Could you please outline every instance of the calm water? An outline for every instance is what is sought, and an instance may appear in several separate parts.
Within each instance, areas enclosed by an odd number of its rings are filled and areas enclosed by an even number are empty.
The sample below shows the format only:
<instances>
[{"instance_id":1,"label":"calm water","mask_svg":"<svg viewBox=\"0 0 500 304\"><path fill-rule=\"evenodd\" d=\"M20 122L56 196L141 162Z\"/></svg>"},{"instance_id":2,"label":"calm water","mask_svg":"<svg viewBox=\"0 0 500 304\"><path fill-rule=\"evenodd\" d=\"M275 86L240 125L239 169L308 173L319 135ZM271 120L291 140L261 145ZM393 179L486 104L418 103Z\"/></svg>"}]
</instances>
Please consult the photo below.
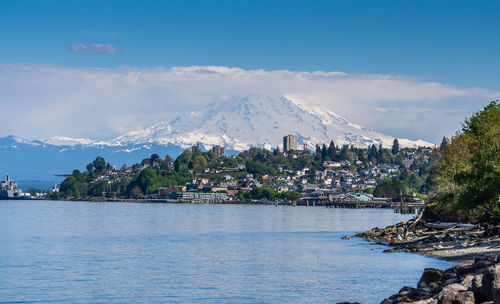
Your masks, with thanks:
<instances>
[{"instance_id":1,"label":"calm water","mask_svg":"<svg viewBox=\"0 0 500 304\"><path fill-rule=\"evenodd\" d=\"M349 235L377 226L382 227L407 218L389 210L363 209L358 210L321 208L227 205L197 205L23 201L0 201L0 302L101 303L335 303L342 300L378 303L384 298L396 292L404 285L415 286L424 267L445 268L451 266L448 262L405 253L383 254L383 246L371 244L359 239L341 240L342 236Z\"/></svg>"}]
</instances>

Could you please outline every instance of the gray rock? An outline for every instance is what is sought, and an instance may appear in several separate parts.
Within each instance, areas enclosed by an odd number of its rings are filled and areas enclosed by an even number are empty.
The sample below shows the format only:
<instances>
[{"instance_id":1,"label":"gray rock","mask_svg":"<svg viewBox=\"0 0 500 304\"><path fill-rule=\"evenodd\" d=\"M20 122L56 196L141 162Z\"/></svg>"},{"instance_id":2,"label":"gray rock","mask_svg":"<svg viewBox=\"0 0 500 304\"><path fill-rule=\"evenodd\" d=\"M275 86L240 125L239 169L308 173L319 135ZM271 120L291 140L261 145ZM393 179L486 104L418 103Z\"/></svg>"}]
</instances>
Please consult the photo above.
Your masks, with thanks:
<instances>
[{"instance_id":1,"label":"gray rock","mask_svg":"<svg viewBox=\"0 0 500 304\"><path fill-rule=\"evenodd\" d=\"M443 277L443 273L441 270L433 268L426 268L423 273L417 285L418 289L419 288L427 287L430 283L441 281L442 275Z\"/></svg>"},{"instance_id":2,"label":"gray rock","mask_svg":"<svg viewBox=\"0 0 500 304\"><path fill-rule=\"evenodd\" d=\"M472 290L473 283L475 280L475 275L471 274L469 274L465 276L459 284L463 286L466 290Z\"/></svg>"},{"instance_id":3,"label":"gray rock","mask_svg":"<svg viewBox=\"0 0 500 304\"><path fill-rule=\"evenodd\" d=\"M491 256L487 257L483 257L475 260L474 264L472 264L472 267L479 269L489 267L496 264L497 262L497 257L495 256Z\"/></svg>"},{"instance_id":4,"label":"gray rock","mask_svg":"<svg viewBox=\"0 0 500 304\"><path fill-rule=\"evenodd\" d=\"M460 280L456 277L454 278L450 278L452 279L446 280L443 284L443 286L446 286L454 283L458 283L459 281Z\"/></svg>"},{"instance_id":5,"label":"gray rock","mask_svg":"<svg viewBox=\"0 0 500 304\"><path fill-rule=\"evenodd\" d=\"M467 274L472 273L477 269L470 264L466 264L464 265L460 265L455 267L457 275L459 276L463 276Z\"/></svg>"},{"instance_id":6,"label":"gray rock","mask_svg":"<svg viewBox=\"0 0 500 304\"><path fill-rule=\"evenodd\" d=\"M491 290L493 301L496 304L500 304L500 264L498 264L488 268L488 275L491 279Z\"/></svg>"},{"instance_id":7,"label":"gray rock","mask_svg":"<svg viewBox=\"0 0 500 304\"><path fill-rule=\"evenodd\" d=\"M401 288L398 293L399 294L407 294L412 292L416 290L415 288L407 286L406 286L402 288Z\"/></svg>"},{"instance_id":8,"label":"gray rock","mask_svg":"<svg viewBox=\"0 0 500 304\"><path fill-rule=\"evenodd\" d=\"M437 289L441 287L442 286L441 282L433 282L429 284L428 287L434 290L435 289Z\"/></svg>"},{"instance_id":9,"label":"gray rock","mask_svg":"<svg viewBox=\"0 0 500 304\"><path fill-rule=\"evenodd\" d=\"M438 304L438 300L433 298L428 299L422 300L420 300L412 303L415 304Z\"/></svg>"},{"instance_id":10,"label":"gray rock","mask_svg":"<svg viewBox=\"0 0 500 304\"><path fill-rule=\"evenodd\" d=\"M437 299L431 298L430 299L420 300L412 303L415 304L438 304L438 303Z\"/></svg>"},{"instance_id":11,"label":"gray rock","mask_svg":"<svg viewBox=\"0 0 500 304\"><path fill-rule=\"evenodd\" d=\"M455 279L457 276L456 266L448 269L443 272L442 282L444 282L451 279Z\"/></svg>"},{"instance_id":12,"label":"gray rock","mask_svg":"<svg viewBox=\"0 0 500 304\"><path fill-rule=\"evenodd\" d=\"M397 304L408 303L412 303L412 301L409 297L404 295L399 295L399 294L393 299L393 303L399 303Z\"/></svg>"},{"instance_id":13,"label":"gray rock","mask_svg":"<svg viewBox=\"0 0 500 304\"><path fill-rule=\"evenodd\" d=\"M477 302L481 303L487 301L492 301L491 284L492 284L491 279L486 269L484 269L479 272L473 276L472 285L468 290L473 291Z\"/></svg>"},{"instance_id":14,"label":"gray rock","mask_svg":"<svg viewBox=\"0 0 500 304\"><path fill-rule=\"evenodd\" d=\"M419 289L407 295L410 298L414 301L424 300L429 299L433 297L433 293L428 289Z\"/></svg>"},{"instance_id":15,"label":"gray rock","mask_svg":"<svg viewBox=\"0 0 500 304\"><path fill-rule=\"evenodd\" d=\"M467 291L465 287L459 284L455 283L444 287L442 291L438 295L438 304L456 304L460 303L465 304L475 304L475 299L473 291Z\"/></svg>"}]
</instances>

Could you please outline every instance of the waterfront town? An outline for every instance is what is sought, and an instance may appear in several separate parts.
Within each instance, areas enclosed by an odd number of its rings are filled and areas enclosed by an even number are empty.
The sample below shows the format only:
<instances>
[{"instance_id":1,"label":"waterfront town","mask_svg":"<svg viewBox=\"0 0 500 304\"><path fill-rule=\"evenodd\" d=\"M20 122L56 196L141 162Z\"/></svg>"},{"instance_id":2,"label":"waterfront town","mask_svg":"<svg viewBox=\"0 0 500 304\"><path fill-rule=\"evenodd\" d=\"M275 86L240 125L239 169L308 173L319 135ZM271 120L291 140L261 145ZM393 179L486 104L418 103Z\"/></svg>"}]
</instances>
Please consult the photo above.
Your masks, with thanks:
<instances>
[{"instance_id":1,"label":"waterfront town","mask_svg":"<svg viewBox=\"0 0 500 304\"><path fill-rule=\"evenodd\" d=\"M76 170L66 176L60 186L40 197L52 199L129 200L141 200L175 202L214 203L228 203L245 202L299 205L322 205L327 206L334 203L352 206L386 207L393 201L424 202L429 184L428 176L433 162L433 156L439 148L420 147L416 148L400 148L396 138L391 149L373 145L366 149L345 145L338 147L332 141L328 144L316 145L315 149L310 149L305 145L299 149L296 136L288 135L283 137L282 151L277 147L252 148L237 155L226 156L224 147L216 145L204 152L199 144L185 151L175 159L168 156L163 158L154 153L139 163L130 166L124 165L120 168L112 166L100 156L88 164L84 172Z\"/></svg>"}]
</instances>

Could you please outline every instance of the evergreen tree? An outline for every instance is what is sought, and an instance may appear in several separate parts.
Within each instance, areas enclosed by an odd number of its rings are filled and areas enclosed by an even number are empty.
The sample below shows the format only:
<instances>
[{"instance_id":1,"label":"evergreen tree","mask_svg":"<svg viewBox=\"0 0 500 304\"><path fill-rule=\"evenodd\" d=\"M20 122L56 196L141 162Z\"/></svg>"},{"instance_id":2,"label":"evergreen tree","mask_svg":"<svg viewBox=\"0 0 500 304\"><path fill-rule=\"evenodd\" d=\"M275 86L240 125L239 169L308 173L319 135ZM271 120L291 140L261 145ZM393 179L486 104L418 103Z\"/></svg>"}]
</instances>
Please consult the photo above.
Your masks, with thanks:
<instances>
[{"instance_id":1,"label":"evergreen tree","mask_svg":"<svg viewBox=\"0 0 500 304\"><path fill-rule=\"evenodd\" d=\"M343 145L339 152L338 156L337 154L337 158L339 161L343 161L348 160L348 145Z\"/></svg>"},{"instance_id":2,"label":"evergreen tree","mask_svg":"<svg viewBox=\"0 0 500 304\"><path fill-rule=\"evenodd\" d=\"M367 156L368 160L372 162L372 163L376 162L378 158L378 154L376 146L374 144L370 146L368 150L368 154Z\"/></svg>"},{"instance_id":3,"label":"evergreen tree","mask_svg":"<svg viewBox=\"0 0 500 304\"><path fill-rule=\"evenodd\" d=\"M321 162L321 148L318 143L317 145L316 143L315 150L316 151L314 157L315 161L320 162Z\"/></svg>"},{"instance_id":4,"label":"evergreen tree","mask_svg":"<svg viewBox=\"0 0 500 304\"><path fill-rule=\"evenodd\" d=\"M274 148L273 155L276 156L279 154L280 154L280 150L278 145L275 150Z\"/></svg>"},{"instance_id":5,"label":"evergreen tree","mask_svg":"<svg viewBox=\"0 0 500 304\"><path fill-rule=\"evenodd\" d=\"M381 142L379 145L379 147L377 153L377 160L380 164L382 162L383 158L383 151L384 153Z\"/></svg>"},{"instance_id":6,"label":"evergreen tree","mask_svg":"<svg viewBox=\"0 0 500 304\"><path fill-rule=\"evenodd\" d=\"M99 156L92 162L92 167L93 167L95 172L97 173L101 173L106 167L106 162L104 158Z\"/></svg>"},{"instance_id":7,"label":"evergreen tree","mask_svg":"<svg viewBox=\"0 0 500 304\"><path fill-rule=\"evenodd\" d=\"M443 139L440 145L440 150L443 152L445 148L448 144L448 141L446 137L443 137Z\"/></svg>"},{"instance_id":8,"label":"evergreen tree","mask_svg":"<svg viewBox=\"0 0 500 304\"><path fill-rule=\"evenodd\" d=\"M328 151L326 146L327 145L323 143L321 151L321 156L323 161L325 161L328 155Z\"/></svg>"},{"instance_id":9,"label":"evergreen tree","mask_svg":"<svg viewBox=\"0 0 500 304\"><path fill-rule=\"evenodd\" d=\"M330 144L328 148L328 155L330 158L330 160L335 161L336 159L336 150L333 140L330 143Z\"/></svg>"},{"instance_id":10,"label":"evergreen tree","mask_svg":"<svg viewBox=\"0 0 500 304\"><path fill-rule=\"evenodd\" d=\"M392 149L391 151L393 155L394 155L398 154L400 149L398 140L396 137L393 142Z\"/></svg>"}]
</instances>

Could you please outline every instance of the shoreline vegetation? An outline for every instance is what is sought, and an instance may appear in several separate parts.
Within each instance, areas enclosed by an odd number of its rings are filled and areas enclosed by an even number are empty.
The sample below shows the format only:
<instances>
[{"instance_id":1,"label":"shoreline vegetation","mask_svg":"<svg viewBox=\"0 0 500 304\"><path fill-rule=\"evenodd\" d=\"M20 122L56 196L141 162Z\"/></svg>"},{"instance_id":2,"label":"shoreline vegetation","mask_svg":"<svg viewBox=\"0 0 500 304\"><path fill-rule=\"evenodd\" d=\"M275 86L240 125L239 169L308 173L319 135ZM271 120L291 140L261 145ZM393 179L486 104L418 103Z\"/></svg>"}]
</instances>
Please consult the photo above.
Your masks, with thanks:
<instances>
[{"instance_id":1,"label":"shoreline vegetation","mask_svg":"<svg viewBox=\"0 0 500 304\"><path fill-rule=\"evenodd\" d=\"M382 304L412 303L419 304L491 303L496 304L500 303L500 104L493 101L481 111L466 119L461 130L449 141L443 139L440 156L432 174L432 187L424 210L419 217L407 222L403 222L383 228L375 228L356 235L370 241L393 247L383 251L389 254L398 251L422 254L464 264L458 265L443 271L436 269L425 269L416 287L403 286L398 293L383 300Z\"/></svg>"}]
</instances>

